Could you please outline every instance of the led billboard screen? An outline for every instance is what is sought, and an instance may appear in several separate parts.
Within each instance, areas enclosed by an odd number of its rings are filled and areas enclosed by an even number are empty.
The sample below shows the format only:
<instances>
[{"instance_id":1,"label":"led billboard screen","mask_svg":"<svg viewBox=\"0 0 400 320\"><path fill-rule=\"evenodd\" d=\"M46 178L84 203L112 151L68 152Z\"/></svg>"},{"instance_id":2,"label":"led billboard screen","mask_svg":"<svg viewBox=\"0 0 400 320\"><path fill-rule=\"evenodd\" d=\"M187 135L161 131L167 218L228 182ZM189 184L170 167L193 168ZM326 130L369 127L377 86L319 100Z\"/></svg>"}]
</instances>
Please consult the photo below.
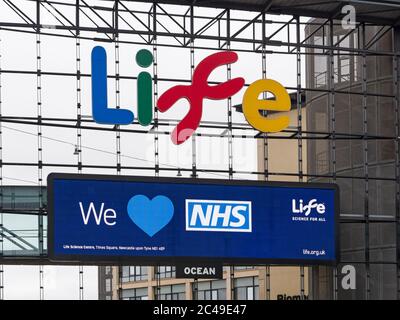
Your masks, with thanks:
<instances>
[{"instance_id":1,"label":"led billboard screen","mask_svg":"<svg viewBox=\"0 0 400 320\"><path fill-rule=\"evenodd\" d=\"M49 242L48 247L50 259L58 261L80 261L112 263L128 262L152 265L185 261L221 262L225 264L311 264L336 264L338 244L337 216L339 211L337 186L332 184L290 183L162 178L62 174L51 174L48 179L49 199Z\"/></svg>"}]
</instances>

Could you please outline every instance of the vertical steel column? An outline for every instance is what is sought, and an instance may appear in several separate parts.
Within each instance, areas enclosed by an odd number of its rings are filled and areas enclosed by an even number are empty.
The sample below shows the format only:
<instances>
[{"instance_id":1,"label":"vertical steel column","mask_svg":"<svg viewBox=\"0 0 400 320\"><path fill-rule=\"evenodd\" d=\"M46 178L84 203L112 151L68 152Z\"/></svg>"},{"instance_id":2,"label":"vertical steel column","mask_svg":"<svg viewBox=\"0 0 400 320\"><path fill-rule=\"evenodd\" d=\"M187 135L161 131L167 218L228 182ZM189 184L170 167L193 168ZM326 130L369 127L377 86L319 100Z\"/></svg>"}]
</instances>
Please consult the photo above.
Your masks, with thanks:
<instances>
[{"instance_id":1,"label":"vertical steel column","mask_svg":"<svg viewBox=\"0 0 400 320\"><path fill-rule=\"evenodd\" d=\"M234 266L230 266L230 273L231 289L231 300L235 300L235 273Z\"/></svg>"},{"instance_id":2,"label":"vertical steel column","mask_svg":"<svg viewBox=\"0 0 400 320\"><path fill-rule=\"evenodd\" d=\"M370 224L369 215L369 174L368 151L368 118L367 95L367 69L366 46L366 27L364 22L362 25L362 39L361 43L362 49L362 90L363 96L362 100L363 114L363 132L364 136L363 141L363 148L365 183L364 207L365 213L365 252L366 274L366 299L369 300L370 298L370 272L369 237L369 228Z\"/></svg>"},{"instance_id":3,"label":"vertical steel column","mask_svg":"<svg viewBox=\"0 0 400 320\"><path fill-rule=\"evenodd\" d=\"M191 83L193 80L193 75L195 67L195 61L194 38L194 8L192 4L190 7L190 61L191 65L190 67ZM192 178L197 178L197 167L196 142L196 137L194 134L192 137ZM198 300L198 280L196 277L193 284L195 293L193 297L193 300Z\"/></svg>"},{"instance_id":4,"label":"vertical steel column","mask_svg":"<svg viewBox=\"0 0 400 320\"><path fill-rule=\"evenodd\" d=\"M266 15L265 10L262 15L262 79L267 79L267 67L266 46ZM263 156L264 176L264 180L267 181L269 180L268 155L269 147L268 138L268 134L264 132L263 137ZM266 300L270 300L271 291L270 284L270 266L266 266L266 276L265 280L266 294ZM263 94L263 99L266 100L267 98L267 94L265 91Z\"/></svg>"},{"instance_id":5,"label":"vertical steel column","mask_svg":"<svg viewBox=\"0 0 400 320\"><path fill-rule=\"evenodd\" d=\"M190 7L190 37L191 67L191 81L193 81L193 75L195 64L194 40L195 35L194 26L194 7L192 4ZM193 134L191 139L192 143L192 175L191 173L192 178L197 178L197 149L196 136L197 135Z\"/></svg>"},{"instance_id":6,"label":"vertical steel column","mask_svg":"<svg viewBox=\"0 0 400 320\"><path fill-rule=\"evenodd\" d=\"M228 156L229 170L228 174L229 176L229 180L233 180L233 159L232 136L232 100L230 97L227 99L228 113ZM231 24L230 15L230 9L226 9L226 13L227 17L226 22L226 38L227 50L230 50L230 36L231 38L230 31ZM234 300L235 296L235 270L234 266L230 266L231 293L231 299ZM227 67L227 79L230 80L231 78L231 67L230 63Z\"/></svg>"},{"instance_id":7,"label":"vertical steel column","mask_svg":"<svg viewBox=\"0 0 400 320\"><path fill-rule=\"evenodd\" d=\"M81 139L82 135L81 128L81 67L80 60L81 62L80 53L80 40L77 36L76 41L76 59L77 79L76 77L77 83L77 97L76 95L77 101L77 144L76 148L77 154L78 174L82 173L82 143ZM79 267L79 294L80 300L84 300L83 273L83 267L81 264Z\"/></svg>"},{"instance_id":8,"label":"vertical steel column","mask_svg":"<svg viewBox=\"0 0 400 320\"><path fill-rule=\"evenodd\" d=\"M154 0L152 8L153 18L152 22L153 24L153 40L152 38L153 46L153 57L154 61L153 66L153 79L154 77L153 86L153 95L154 117L154 128L155 132L154 137L154 146L155 168L155 176L158 177L159 175L159 146L158 123L158 117L159 117L157 104L158 100L158 63L157 40L157 4ZM155 300L159 300L161 289L160 266L158 264L155 268L156 280Z\"/></svg>"},{"instance_id":9,"label":"vertical steel column","mask_svg":"<svg viewBox=\"0 0 400 320\"><path fill-rule=\"evenodd\" d=\"M190 65L191 63L190 70L191 82L193 82L193 77L195 66L195 61L194 38L194 8L192 4L190 7ZM192 137L192 178L197 178L197 167L196 142L196 137L194 134ZM193 285L194 289L194 293L193 300L198 300L198 279L196 278L195 277Z\"/></svg>"},{"instance_id":10,"label":"vertical steel column","mask_svg":"<svg viewBox=\"0 0 400 320\"><path fill-rule=\"evenodd\" d=\"M118 1L116 0L114 6L113 11L113 22L114 32L113 36L114 44L114 49L115 57L114 55L115 69L115 97L116 109L120 109L120 71L119 48L119 44L118 21ZM116 165L117 175L121 175L121 138L120 125L115 125L116 133ZM119 277L118 286L118 300L122 300L122 287L123 269L121 263L118 267L118 273Z\"/></svg>"},{"instance_id":11,"label":"vertical steel column","mask_svg":"<svg viewBox=\"0 0 400 320\"><path fill-rule=\"evenodd\" d=\"M115 66L115 93L116 109L120 109L120 72L119 49L119 45L118 22L118 1L116 1L114 9L114 34ZM121 175L121 137L120 126L116 124L116 155L117 175Z\"/></svg>"},{"instance_id":12,"label":"vertical steel column","mask_svg":"<svg viewBox=\"0 0 400 320\"><path fill-rule=\"evenodd\" d=\"M42 256L44 255L44 230L43 217L44 213L43 198L43 188L42 143L42 98L41 93L42 93L41 70L41 49L40 26L40 1L37 1L36 6L36 19L37 23L36 30L36 49L37 71L37 121L38 163L38 177L39 197L38 201L39 207L38 223L38 227L39 255ZM39 294L40 300L44 300L44 269L43 265L39 265Z\"/></svg>"},{"instance_id":13,"label":"vertical steel column","mask_svg":"<svg viewBox=\"0 0 400 320\"><path fill-rule=\"evenodd\" d=\"M1 65L2 57L1 52L2 47L1 42L2 40L0 36L0 258L2 258L4 249L3 236L3 145L2 124L1 120L2 116L2 63ZM0 264L0 300L4 300L4 266ZM1 33L1 28L0 31Z\"/></svg>"},{"instance_id":14,"label":"vertical steel column","mask_svg":"<svg viewBox=\"0 0 400 320\"><path fill-rule=\"evenodd\" d=\"M302 85L301 60L301 50L300 41L301 43L300 34L300 17L296 15L296 50L297 72L297 113L298 141L298 169L299 177L298 175L299 182L303 182L303 147L302 124L302 98L301 89ZM304 300L305 292L305 271L304 266L300 266L300 283L301 299Z\"/></svg>"},{"instance_id":15,"label":"vertical steel column","mask_svg":"<svg viewBox=\"0 0 400 320\"><path fill-rule=\"evenodd\" d=\"M158 98L158 71L157 38L157 3L153 1L153 8L152 6L153 16L153 57L154 61L153 66L153 75L154 79L153 94L154 99L153 103L154 107L154 128L155 132L154 136L155 166L155 177L159 176L159 146L158 123L159 117L157 104Z\"/></svg>"},{"instance_id":16,"label":"vertical steel column","mask_svg":"<svg viewBox=\"0 0 400 320\"><path fill-rule=\"evenodd\" d=\"M400 100L400 68L399 59L400 39L400 28L396 27L393 30L393 34L392 39L394 56L393 57L393 78L394 84L393 91L394 95L395 111L395 119L396 137L397 137L395 145L396 159L395 169L396 175L396 240L396 244L397 284L397 299L400 300Z\"/></svg>"},{"instance_id":17,"label":"vertical steel column","mask_svg":"<svg viewBox=\"0 0 400 320\"><path fill-rule=\"evenodd\" d=\"M156 273L156 287L155 300L162 300L160 299L161 287L161 278L160 269L160 265L158 265L155 267Z\"/></svg>"},{"instance_id":18,"label":"vertical steel column","mask_svg":"<svg viewBox=\"0 0 400 320\"><path fill-rule=\"evenodd\" d=\"M336 183L336 122L335 99L335 74L334 51L333 47L334 45L334 24L333 19L329 19L329 46L332 47L329 51L328 62L328 76L329 74L328 83L328 89L329 93L328 98L328 113L330 116L330 131L332 139L330 140L331 148L331 166L333 179L332 183ZM333 296L334 300L337 300L337 279L337 269L335 266L333 269ZM339 55L341 53L338 51Z\"/></svg>"},{"instance_id":19,"label":"vertical steel column","mask_svg":"<svg viewBox=\"0 0 400 320\"><path fill-rule=\"evenodd\" d=\"M194 278L193 286L194 288L193 292L194 290L193 300L198 300L198 278Z\"/></svg>"},{"instance_id":20,"label":"vertical steel column","mask_svg":"<svg viewBox=\"0 0 400 320\"><path fill-rule=\"evenodd\" d=\"M229 180L233 180L233 142L232 133L233 135L232 128L232 98L228 96L227 103L227 111L228 133L228 164L229 176ZM227 51L230 51L231 47L231 40L230 42L231 35L230 28L231 30L230 17L230 11L231 10L227 9L227 42L226 40L227 47ZM227 81L231 80L231 64L227 64Z\"/></svg>"},{"instance_id":21,"label":"vertical steel column","mask_svg":"<svg viewBox=\"0 0 400 320\"><path fill-rule=\"evenodd\" d=\"M399 101L400 89L399 85L400 81L399 72L399 57L396 51L393 60L394 71L393 74L394 83L395 107L395 111L396 119L395 117L396 137L397 135L395 151L396 149L396 215L396 245L397 283L397 299L400 300L400 126Z\"/></svg>"},{"instance_id":22,"label":"vertical steel column","mask_svg":"<svg viewBox=\"0 0 400 320\"><path fill-rule=\"evenodd\" d=\"M77 117L76 122L77 120L77 132L76 130L77 138L77 155L78 173L82 173L82 132L81 128L82 112L82 99L81 76L81 50L79 24L79 0L77 0L76 5L77 6L76 13L76 24L77 28L76 37L76 69L77 73L76 78L76 99L77 103L76 105Z\"/></svg>"},{"instance_id":23,"label":"vertical steel column","mask_svg":"<svg viewBox=\"0 0 400 320\"><path fill-rule=\"evenodd\" d=\"M122 285L123 279L123 269L121 264L117 267L118 269L118 300L122 300L123 294L122 295L123 291Z\"/></svg>"},{"instance_id":24,"label":"vertical steel column","mask_svg":"<svg viewBox=\"0 0 400 320\"><path fill-rule=\"evenodd\" d=\"M78 173L82 173L82 138L81 121L82 117L81 104L82 99L81 90L81 65L80 60L81 62L80 53L80 41L78 37L76 40L76 64L77 68L76 85L77 83L76 91L77 105L76 103L77 120L76 139L78 155ZM83 267L81 264L79 267L79 300L84 300L83 289Z\"/></svg>"},{"instance_id":25,"label":"vertical steel column","mask_svg":"<svg viewBox=\"0 0 400 320\"><path fill-rule=\"evenodd\" d=\"M81 108L82 104L81 83L81 53L80 34L79 25L80 27L79 10L79 1L81 0L76 0L75 11L75 21L77 29L76 32L76 73L77 71L76 80L76 102L77 100L76 109L77 115L76 113L77 128L76 132L77 136L75 153L77 151L77 156L78 174L82 173L82 136L81 123L82 115ZM84 300L84 269L82 265L79 265L78 269L79 275L79 300Z\"/></svg>"}]
</instances>

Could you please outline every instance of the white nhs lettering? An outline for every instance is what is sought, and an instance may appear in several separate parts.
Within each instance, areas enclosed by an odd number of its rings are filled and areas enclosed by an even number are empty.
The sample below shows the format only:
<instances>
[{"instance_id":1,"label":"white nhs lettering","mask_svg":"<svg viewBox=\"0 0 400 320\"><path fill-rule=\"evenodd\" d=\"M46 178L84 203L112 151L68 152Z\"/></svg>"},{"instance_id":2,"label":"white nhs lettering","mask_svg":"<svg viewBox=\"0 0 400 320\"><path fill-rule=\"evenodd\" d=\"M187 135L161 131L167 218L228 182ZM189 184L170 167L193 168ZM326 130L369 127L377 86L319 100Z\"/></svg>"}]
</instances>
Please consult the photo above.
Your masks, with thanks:
<instances>
[{"instance_id":1,"label":"white nhs lettering","mask_svg":"<svg viewBox=\"0 0 400 320\"><path fill-rule=\"evenodd\" d=\"M239 232L251 232L251 202L237 201L239 202L229 201L201 200L186 200L186 231L216 231Z\"/></svg>"},{"instance_id":2,"label":"white nhs lettering","mask_svg":"<svg viewBox=\"0 0 400 320\"><path fill-rule=\"evenodd\" d=\"M220 212L220 205L208 205L205 214L203 211L203 207L199 204L195 204L193 207L193 211L190 224L192 226L196 225L196 222L199 218L202 225L217 227L219 219L223 219L222 226L226 227L229 226L238 228L243 226L246 221L244 216L239 211L244 211L248 208L245 206L237 206L232 209L232 205L227 205L224 212ZM231 215L238 220L236 222L230 220L230 219Z\"/></svg>"}]
</instances>

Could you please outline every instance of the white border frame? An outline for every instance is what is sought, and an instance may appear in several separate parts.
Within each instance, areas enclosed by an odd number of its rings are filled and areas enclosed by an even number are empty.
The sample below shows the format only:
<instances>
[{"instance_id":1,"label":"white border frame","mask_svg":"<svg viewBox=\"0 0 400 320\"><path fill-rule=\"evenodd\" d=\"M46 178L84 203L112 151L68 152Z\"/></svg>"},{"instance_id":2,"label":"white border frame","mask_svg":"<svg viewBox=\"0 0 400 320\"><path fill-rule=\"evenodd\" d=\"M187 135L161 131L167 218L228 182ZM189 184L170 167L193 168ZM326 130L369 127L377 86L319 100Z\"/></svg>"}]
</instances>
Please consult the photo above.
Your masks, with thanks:
<instances>
[{"instance_id":1,"label":"white border frame","mask_svg":"<svg viewBox=\"0 0 400 320\"><path fill-rule=\"evenodd\" d=\"M216 232L225 232L246 233L250 233L253 231L252 224L252 201L245 201L217 200L213 200L185 199L185 231L193 231ZM243 230L238 229L236 230L231 229L213 228L194 228L189 226L188 206L190 202L204 203L229 204L244 204L249 206L249 229Z\"/></svg>"}]
</instances>

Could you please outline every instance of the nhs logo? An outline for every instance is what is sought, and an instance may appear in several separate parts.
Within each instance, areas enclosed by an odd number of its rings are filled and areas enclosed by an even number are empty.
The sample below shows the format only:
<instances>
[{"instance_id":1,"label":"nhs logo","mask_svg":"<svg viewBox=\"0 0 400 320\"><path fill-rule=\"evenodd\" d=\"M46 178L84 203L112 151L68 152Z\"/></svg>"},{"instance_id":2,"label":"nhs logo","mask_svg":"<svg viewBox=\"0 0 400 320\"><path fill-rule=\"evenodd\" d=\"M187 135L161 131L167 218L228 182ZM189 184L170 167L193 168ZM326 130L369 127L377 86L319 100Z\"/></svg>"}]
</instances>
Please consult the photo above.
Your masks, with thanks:
<instances>
[{"instance_id":1,"label":"nhs logo","mask_svg":"<svg viewBox=\"0 0 400 320\"><path fill-rule=\"evenodd\" d=\"M200 200L186 199L186 231L198 231L221 232L252 232L252 218L251 201Z\"/></svg>"}]
</instances>

